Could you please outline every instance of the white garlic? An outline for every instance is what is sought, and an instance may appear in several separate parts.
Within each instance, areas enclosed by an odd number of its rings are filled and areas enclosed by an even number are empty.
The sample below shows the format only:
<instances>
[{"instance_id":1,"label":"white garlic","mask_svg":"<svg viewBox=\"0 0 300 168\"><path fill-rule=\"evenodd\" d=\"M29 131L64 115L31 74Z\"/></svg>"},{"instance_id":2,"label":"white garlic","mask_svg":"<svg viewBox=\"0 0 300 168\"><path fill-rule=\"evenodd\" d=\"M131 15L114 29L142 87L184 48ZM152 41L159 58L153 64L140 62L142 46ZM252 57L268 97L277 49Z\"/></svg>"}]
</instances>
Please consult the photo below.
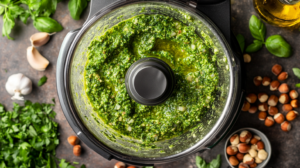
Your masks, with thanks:
<instances>
[{"instance_id":1,"label":"white garlic","mask_svg":"<svg viewBox=\"0 0 300 168\"><path fill-rule=\"evenodd\" d=\"M54 33L50 34L45 32L40 32L33 34L30 38L30 39L32 46L37 47L41 46L45 44L49 41L51 35L56 34Z\"/></svg>"},{"instance_id":2,"label":"white garlic","mask_svg":"<svg viewBox=\"0 0 300 168\"><path fill-rule=\"evenodd\" d=\"M5 86L6 89L9 94L13 95L12 100L24 100L24 97L21 95L28 95L32 90L32 81L27 77L21 73L16 74L12 75L8 78L8 79Z\"/></svg>"},{"instance_id":3,"label":"white garlic","mask_svg":"<svg viewBox=\"0 0 300 168\"><path fill-rule=\"evenodd\" d=\"M39 71L44 71L47 67L49 65L49 61L41 55L37 49L34 47L32 46L27 48L27 59L30 65L35 69Z\"/></svg>"}]
</instances>

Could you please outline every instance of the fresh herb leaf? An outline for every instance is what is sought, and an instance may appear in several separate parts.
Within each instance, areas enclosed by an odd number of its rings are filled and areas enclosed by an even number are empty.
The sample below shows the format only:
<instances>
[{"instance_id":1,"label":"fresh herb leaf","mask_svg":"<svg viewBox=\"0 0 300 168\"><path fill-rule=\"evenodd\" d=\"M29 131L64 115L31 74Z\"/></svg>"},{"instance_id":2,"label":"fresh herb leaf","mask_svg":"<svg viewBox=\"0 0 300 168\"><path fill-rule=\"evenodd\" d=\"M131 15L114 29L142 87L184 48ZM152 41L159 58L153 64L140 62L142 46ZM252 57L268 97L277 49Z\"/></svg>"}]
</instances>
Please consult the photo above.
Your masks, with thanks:
<instances>
[{"instance_id":1,"label":"fresh herb leaf","mask_svg":"<svg viewBox=\"0 0 300 168\"><path fill-rule=\"evenodd\" d=\"M267 38L265 45L266 43L266 48L267 48L269 52L278 57L290 57L292 53L292 49L290 45L284 40L282 36L278 35L273 35Z\"/></svg>"},{"instance_id":2,"label":"fresh herb leaf","mask_svg":"<svg viewBox=\"0 0 300 168\"><path fill-rule=\"evenodd\" d=\"M300 83L296 84L295 86L300 88Z\"/></svg>"},{"instance_id":3,"label":"fresh herb leaf","mask_svg":"<svg viewBox=\"0 0 300 168\"><path fill-rule=\"evenodd\" d=\"M83 166L82 164L80 168L85 168L87 167L83 164ZM152 166L151 168L153 168Z\"/></svg>"},{"instance_id":4,"label":"fresh herb leaf","mask_svg":"<svg viewBox=\"0 0 300 168\"><path fill-rule=\"evenodd\" d=\"M71 165L71 164L64 159L61 159L61 161L59 165L60 168L75 168L75 167Z\"/></svg>"},{"instance_id":5,"label":"fresh herb leaf","mask_svg":"<svg viewBox=\"0 0 300 168\"><path fill-rule=\"evenodd\" d=\"M300 69L298 68L293 68L293 71L296 77L297 76L300 80Z\"/></svg>"},{"instance_id":6,"label":"fresh herb leaf","mask_svg":"<svg viewBox=\"0 0 300 168\"><path fill-rule=\"evenodd\" d=\"M70 12L71 17L75 20L79 20L80 18L80 16L85 8L87 7L87 0L70 0L68 3L68 8Z\"/></svg>"},{"instance_id":7,"label":"fresh herb leaf","mask_svg":"<svg viewBox=\"0 0 300 168\"><path fill-rule=\"evenodd\" d=\"M4 13L5 9L5 7L1 6L0 7L0 15L2 15Z\"/></svg>"},{"instance_id":8,"label":"fresh herb leaf","mask_svg":"<svg viewBox=\"0 0 300 168\"><path fill-rule=\"evenodd\" d=\"M33 24L36 29L41 32L48 32L46 33L58 32L64 29L63 28L56 20L55 20L49 17L36 17L34 20Z\"/></svg>"},{"instance_id":9,"label":"fresh herb leaf","mask_svg":"<svg viewBox=\"0 0 300 168\"><path fill-rule=\"evenodd\" d=\"M239 34L236 36L236 38L237 40L241 49L242 53L244 52L245 44L245 39L243 35Z\"/></svg>"},{"instance_id":10,"label":"fresh herb leaf","mask_svg":"<svg viewBox=\"0 0 300 168\"><path fill-rule=\"evenodd\" d=\"M246 52L247 53L252 53L257 51L263 47L263 43L262 42L258 40L254 40L253 43L248 46L247 45Z\"/></svg>"},{"instance_id":11,"label":"fresh herb leaf","mask_svg":"<svg viewBox=\"0 0 300 168\"><path fill-rule=\"evenodd\" d=\"M73 164L79 164L79 162L73 162Z\"/></svg>"},{"instance_id":12,"label":"fresh herb leaf","mask_svg":"<svg viewBox=\"0 0 300 168\"><path fill-rule=\"evenodd\" d=\"M47 78L48 77L44 76L39 80L38 85L39 86L40 86L44 85L47 81Z\"/></svg>"},{"instance_id":13,"label":"fresh herb leaf","mask_svg":"<svg viewBox=\"0 0 300 168\"><path fill-rule=\"evenodd\" d=\"M55 98L52 98L52 101L55 105L56 101L55 103Z\"/></svg>"},{"instance_id":14,"label":"fresh herb leaf","mask_svg":"<svg viewBox=\"0 0 300 168\"><path fill-rule=\"evenodd\" d=\"M10 35L12 29L15 25L14 18L9 14L11 13L7 12L3 15L3 23L2 32L2 36L6 36L9 39L14 39L9 36L9 33Z\"/></svg>"},{"instance_id":15,"label":"fresh herb leaf","mask_svg":"<svg viewBox=\"0 0 300 168\"><path fill-rule=\"evenodd\" d=\"M21 21L25 24L26 24L28 19L30 15L30 12L28 11L26 11L19 16Z\"/></svg>"},{"instance_id":16,"label":"fresh herb leaf","mask_svg":"<svg viewBox=\"0 0 300 168\"><path fill-rule=\"evenodd\" d=\"M213 159L210 163L206 163L204 159L203 160L200 156L196 156L196 164L198 168L219 168L221 165L221 157L219 154L216 159Z\"/></svg>"},{"instance_id":17,"label":"fresh herb leaf","mask_svg":"<svg viewBox=\"0 0 300 168\"><path fill-rule=\"evenodd\" d=\"M249 27L251 34L255 39L259 40L264 43L266 34L266 28L262 21L258 19L255 15L251 15L253 16L251 17L249 23Z\"/></svg>"},{"instance_id":18,"label":"fresh herb leaf","mask_svg":"<svg viewBox=\"0 0 300 168\"><path fill-rule=\"evenodd\" d=\"M199 168L206 168L206 164L205 160L200 157L201 156L196 156L196 166Z\"/></svg>"},{"instance_id":19,"label":"fresh herb leaf","mask_svg":"<svg viewBox=\"0 0 300 168\"><path fill-rule=\"evenodd\" d=\"M8 8L8 9L10 13L13 18L16 18L20 15L25 12L25 9L17 5L10 5Z\"/></svg>"}]
</instances>

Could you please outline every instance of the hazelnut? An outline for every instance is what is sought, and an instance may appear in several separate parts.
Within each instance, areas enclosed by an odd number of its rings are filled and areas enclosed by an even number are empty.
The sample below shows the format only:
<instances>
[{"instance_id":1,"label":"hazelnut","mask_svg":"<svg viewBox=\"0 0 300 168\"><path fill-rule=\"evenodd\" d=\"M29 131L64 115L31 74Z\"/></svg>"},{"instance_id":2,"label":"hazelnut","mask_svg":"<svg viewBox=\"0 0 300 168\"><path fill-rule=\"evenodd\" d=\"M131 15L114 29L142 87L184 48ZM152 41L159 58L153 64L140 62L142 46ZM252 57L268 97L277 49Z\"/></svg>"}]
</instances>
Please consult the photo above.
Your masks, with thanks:
<instances>
[{"instance_id":1,"label":"hazelnut","mask_svg":"<svg viewBox=\"0 0 300 168\"><path fill-rule=\"evenodd\" d=\"M257 149L257 150L261 150L264 149L264 143L262 141L258 141L256 145Z\"/></svg>"},{"instance_id":2,"label":"hazelnut","mask_svg":"<svg viewBox=\"0 0 300 168\"><path fill-rule=\"evenodd\" d=\"M273 116L278 113L278 108L277 107L269 106L269 110L268 111L269 115Z\"/></svg>"},{"instance_id":3,"label":"hazelnut","mask_svg":"<svg viewBox=\"0 0 300 168\"><path fill-rule=\"evenodd\" d=\"M268 155L268 153L263 149L258 151L258 155L257 155L259 159L264 160L266 160Z\"/></svg>"},{"instance_id":4,"label":"hazelnut","mask_svg":"<svg viewBox=\"0 0 300 168\"><path fill-rule=\"evenodd\" d=\"M246 100L250 103L255 103L257 99L257 96L255 94L251 93L250 95L249 93L246 97Z\"/></svg>"},{"instance_id":5,"label":"hazelnut","mask_svg":"<svg viewBox=\"0 0 300 168\"><path fill-rule=\"evenodd\" d=\"M268 100L269 96L265 93L259 93L258 96L259 101L262 103L266 102Z\"/></svg>"},{"instance_id":6,"label":"hazelnut","mask_svg":"<svg viewBox=\"0 0 300 168\"><path fill-rule=\"evenodd\" d=\"M270 85L271 81L272 80L268 77L264 77L262 81L262 85L265 86L266 86Z\"/></svg>"},{"instance_id":7,"label":"hazelnut","mask_svg":"<svg viewBox=\"0 0 300 168\"><path fill-rule=\"evenodd\" d=\"M291 106L294 108L299 108L299 101L297 100L292 100L291 102ZM249 110L249 112L250 112L250 111Z\"/></svg>"},{"instance_id":8,"label":"hazelnut","mask_svg":"<svg viewBox=\"0 0 300 168\"><path fill-rule=\"evenodd\" d=\"M272 117L268 116L265 120L265 126L269 127L273 125L274 123L274 119Z\"/></svg>"},{"instance_id":9,"label":"hazelnut","mask_svg":"<svg viewBox=\"0 0 300 168\"><path fill-rule=\"evenodd\" d=\"M237 147L233 146L228 146L226 149L227 154L230 155L236 155L238 151Z\"/></svg>"},{"instance_id":10,"label":"hazelnut","mask_svg":"<svg viewBox=\"0 0 300 168\"><path fill-rule=\"evenodd\" d=\"M250 149L252 149L257 150L257 146L258 145L254 144L252 145L251 145Z\"/></svg>"},{"instance_id":11,"label":"hazelnut","mask_svg":"<svg viewBox=\"0 0 300 168\"><path fill-rule=\"evenodd\" d=\"M299 95L297 91L295 90L291 90L289 94L290 98L293 99L297 99Z\"/></svg>"},{"instance_id":12,"label":"hazelnut","mask_svg":"<svg viewBox=\"0 0 300 168\"><path fill-rule=\"evenodd\" d=\"M276 106L279 100L277 96L275 95L271 95L268 101L268 105L272 106Z\"/></svg>"},{"instance_id":13,"label":"hazelnut","mask_svg":"<svg viewBox=\"0 0 300 168\"><path fill-rule=\"evenodd\" d=\"M257 106L251 105L251 106L248 111L248 112L252 114L256 113L258 109Z\"/></svg>"},{"instance_id":14,"label":"hazelnut","mask_svg":"<svg viewBox=\"0 0 300 168\"><path fill-rule=\"evenodd\" d=\"M291 125L288 121L284 121L281 125L282 132L283 131L287 132L290 131L291 127Z\"/></svg>"},{"instance_id":15,"label":"hazelnut","mask_svg":"<svg viewBox=\"0 0 300 168\"><path fill-rule=\"evenodd\" d=\"M250 63L251 61L251 56L249 54L245 54L243 55L244 59L245 64L246 63Z\"/></svg>"},{"instance_id":16,"label":"hazelnut","mask_svg":"<svg viewBox=\"0 0 300 168\"><path fill-rule=\"evenodd\" d=\"M262 163L262 160L257 157L259 156L256 156L255 159L255 163L260 164L258 163Z\"/></svg>"},{"instance_id":17,"label":"hazelnut","mask_svg":"<svg viewBox=\"0 0 300 168\"><path fill-rule=\"evenodd\" d=\"M274 115L274 119L276 123L281 124L283 121L284 123L285 118L283 114L279 113L278 113Z\"/></svg>"},{"instance_id":18,"label":"hazelnut","mask_svg":"<svg viewBox=\"0 0 300 168\"><path fill-rule=\"evenodd\" d=\"M259 113L258 116L259 120L264 121L266 119L267 115L267 113L263 111Z\"/></svg>"},{"instance_id":19,"label":"hazelnut","mask_svg":"<svg viewBox=\"0 0 300 168\"><path fill-rule=\"evenodd\" d=\"M295 111L291 111L287 113L286 118L288 121L292 121L298 116L298 112Z\"/></svg>"},{"instance_id":20,"label":"hazelnut","mask_svg":"<svg viewBox=\"0 0 300 168\"><path fill-rule=\"evenodd\" d=\"M239 135L238 134L234 134L230 139L230 141L231 145L235 146L239 144Z\"/></svg>"},{"instance_id":21,"label":"hazelnut","mask_svg":"<svg viewBox=\"0 0 300 168\"><path fill-rule=\"evenodd\" d=\"M244 143L240 143L238 146L238 149L240 153L246 153L250 150L250 146L248 144Z\"/></svg>"},{"instance_id":22,"label":"hazelnut","mask_svg":"<svg viewBox=\"0 0 300 168\"><path fill-rule=\"evenodd\" d=\"M281 94L279 98L279 102L282 104L287 104L289 101L289 96L285 93L283 94Z\"/></svg>"},{"instance_id":23,"label":"hazelnut","mask_svg":"<svg viewBox=\"0 0 300 168\"><path fill-rule=\"evenodd\" d=\"M278 89L280 93L288 93L289 91L289 86L285 83L284 83L280 85Z\"/></svg>"},{"instance_id":24,"label":"hazelnut","mask_svg":"<svg viewBox=\"0 0 300 168\"><path fill-rule=\"evenodd\" d=\"M272 73L277 76L278 75L282 72L282 66L278 64L277 64L273 66L272 69Z\"/></svg>"},{"instance_id":25,"label":"hazelnut","mask_svg":"<svg viewBox=\"0 0 300 168\"><path fill-rule=\"evenodd\" d=\"M273 80L270 84L270 90L273 91L279 90L278 89L279 85L280 87L280 82L276 80L274 82Z\"/></svg>"},{"instance_id":26,"label":"hazelnut","mask_svg":"<svg viewBox=\"0 0 300 168\"><path fill-rule=\"evenodd\" d=\"M280 81L283 81L287 79L288 77L288 73L286 72L281 72L278 77L279 82Z\"/></svg>"},{"instance_id":27,"label":"hazelnut","mask_svg":"<svg viewBox=\"0 0 300 168\"><path fill-rule=\"evenodd\" d=\"M244 163L248 165L253 164L254 163L254 159L253 156L252 158L250 154L246 154L243 159L243 163Z\"/></svg>"},{"instance_id":28,"label":"hazelnut","mask_svg":"<svg viewBox=\"0 0 300 168\"><path fill-rule=\"evenodd\" d=\"M254 77L253 81L256 86L260 86L262 83L262 77L261 76L258 76Z\"/></svg>"},{"instance_id":29,"label":"hazelnut","mask_svg":"<svg viewBox=\"0 0 300 168\"><path fill-rule=\"evenodd\" d=\"M73 154L76 156L80 156L81 154L81 146L79 145L75 145L73 148Z\"/></svg>"},{"instance_id":30,"label":"hazelnut","mask_svg":"<svg viewBox=\"0 0 300 168\"><path fill-rule=\"evenodd\" d=\"M260 103L258 106L259 111L267 111L268 110L268 106L267 103Z\"/></svg>"},{"instance_id":31,"label":"hazelnut","mask_svg":"<svg viewBox=\"0 0 300 168\"><path fill-rule=\"evenodd\" d=\"M238 168L249 168L249 165L248 165L244 163L240 163Z\"/></svg>"},{"instance_id":32,"label":"hazelnut","mask_svg":"<svg viewBox=\"0 0 300 168\"><path fill-rule=\"evenodd\" d=\"M290 104L285 104L282 106L282 110L285 112L288 112L294 109L293 108Z\"/></svg>"},{"instance_id":33,"label":"hazelnut","mask_svg":"<svg viewBox=\"0 0 300 168\"><path fill-rule=\"evenodd\" d=\"M260 140L262 139L258 136L256 135L254 135L250 142L251 144L255 144Z\"/></svg>"},{"instance_id":34,"label":"hazelnut","mask_svg":"<svg viewBox=\"0 0 300 168\"><path fill-rule=\"evenodd\" d=\"M257 151L253 149L250 149L249 152L250 156L253 157L253 158L257 156Z\"/></svg>"},{"instance_id":35,"label":"hazelnut","mask_svg":"<svg viewBox=\"0 0 300 168\"><path fill-rule=\"evenodd\" d=\"M257 167L257 163L254 163L250 165L249 164L250 168L254 168Z\"/></svg>"},{"instance_id":36,"label":"hazelnut","mask_svg":"<svg viewBox=\"0 0 300 168\"><path fill-rule=\"evenodd\" d=\"M121 162L117 162L114 167L115 168L125 168L126 167L125 163Z\"/></svg>"},{"instance_id":37,"label":"hazelnut","mask_svg":"<svg viewBox=\"0 0 300 168\"><path fill-rule=\"evenodd\" d=\"M237 153L236 158L240 161L242 161L244 156L245 155L241 153Z\"/></svg>"},{"instance_id":38,"label":"hazelnut","mask_svg":"<svg viewBox=\"0 0 300 168\"><path fill-rule=\"evenodd\" d=\"M248 101L244 101L244 102L243 106L241 110L245 112L248 111L250 107L250 103Z\"/></svg>"},{"instance_id":39,"label":"hazelnut","mask_svg":"<svg viewBox=\"0 0 300 168\"><path fill-rule=\"evenodd\" d=\"M79 139L75 136L69 136L68 139L67 139L69 144L73 146L77 145L79 141Z\"/></svg>"},{"instance_id":40,"label":"hazelnut","mask_svg":"<svg viewBox=\"0 0 300 168\"><path fill-rule=\"evenodd\" d=\"M229 159L230 164L233 166L237 166L239 163L239 162L235 156L230 156Z\"/></svg>"},{"instance_id":41,"label":"hazelnut","mask_svg":"<svg viewBox=\"0 0 300 168\"><path fill-rule=\"evenodd\" d=\"M246 142L248 144L250 141L252 137L252 135L249 131L245 130L241 132L240 135L240 142Z\"/></svg>"}]
</instances>

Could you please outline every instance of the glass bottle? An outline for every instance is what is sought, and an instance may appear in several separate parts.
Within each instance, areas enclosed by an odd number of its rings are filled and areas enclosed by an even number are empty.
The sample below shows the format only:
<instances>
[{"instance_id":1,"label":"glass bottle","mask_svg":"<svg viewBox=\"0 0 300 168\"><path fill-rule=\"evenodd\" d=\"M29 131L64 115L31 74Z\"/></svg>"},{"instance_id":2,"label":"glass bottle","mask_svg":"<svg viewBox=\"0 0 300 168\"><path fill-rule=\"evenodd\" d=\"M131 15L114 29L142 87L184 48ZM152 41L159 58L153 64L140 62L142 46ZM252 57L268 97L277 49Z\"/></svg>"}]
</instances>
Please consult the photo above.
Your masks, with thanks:
<instances>
[{"instance_id":1,"label":"glass bottle","mask_svg":"<svg viewBox=\"0 0 300 168\"><path fill-rule=\"evenodd\" d=\"M262 19L271 24L281 27L287 27L298 28L300 25L300 0L253 0L255 9L261 17Z\"/></svg>"}]
</instances>

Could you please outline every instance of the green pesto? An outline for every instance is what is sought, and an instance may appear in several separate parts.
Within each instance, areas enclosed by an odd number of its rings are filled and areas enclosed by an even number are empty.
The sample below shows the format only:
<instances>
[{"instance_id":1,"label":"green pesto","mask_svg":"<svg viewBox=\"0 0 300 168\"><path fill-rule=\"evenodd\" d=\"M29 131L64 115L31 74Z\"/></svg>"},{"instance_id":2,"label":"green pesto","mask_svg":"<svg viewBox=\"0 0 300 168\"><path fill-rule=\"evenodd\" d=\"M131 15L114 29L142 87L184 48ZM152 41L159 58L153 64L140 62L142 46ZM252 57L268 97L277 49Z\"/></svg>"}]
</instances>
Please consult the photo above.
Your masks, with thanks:
<instances>
[{"instance_id":1,"label":"green pesto","mask_svg":"<svg viewBox=\"0 0 300 168\"><path fill-rule=\"evenodd\" d=\"M93 39L88 48L87 60L85 68L85 91L94 110L105 124L123 135L148 143L166 139L183 134L185 132L197 126L205 114L212 109L218 83L218 74L216 64L216 55L213 54L213 46L210 42L209 36L203 33L200 34L205 40L195 33L195 28L192 26L188 26L170 17L162 15L140 15L124 21L107 30L103 35L98 36ZM155 57L161 59L170 65L174 72L176 80L175 88L169 99L165 102L156 106L149 106L141 105L132 100L127 93L124 80L127 69L135 62L140 59L146 57Z\"/></svg>"}]
</instances>

